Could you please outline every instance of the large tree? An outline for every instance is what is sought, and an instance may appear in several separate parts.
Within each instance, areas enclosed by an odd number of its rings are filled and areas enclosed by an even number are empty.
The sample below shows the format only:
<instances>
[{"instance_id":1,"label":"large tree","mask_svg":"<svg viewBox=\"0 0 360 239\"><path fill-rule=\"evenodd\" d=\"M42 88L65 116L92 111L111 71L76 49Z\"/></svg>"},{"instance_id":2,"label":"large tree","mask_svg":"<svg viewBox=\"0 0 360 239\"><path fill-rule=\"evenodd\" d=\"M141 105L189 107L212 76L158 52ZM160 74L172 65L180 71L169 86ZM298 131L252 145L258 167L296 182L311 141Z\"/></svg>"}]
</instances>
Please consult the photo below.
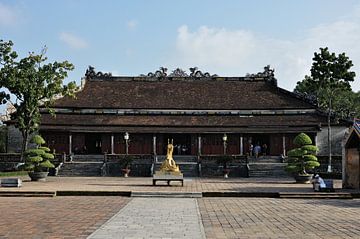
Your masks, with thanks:
<instances>
[{"instance_id":1,"label":"large tree","mask_svg":"<svg viewBox=\"0 0 360 239\"><path fill-rule=\"evenodd\" d=\"M52 113L51 107L57 97L67 95L73 96L77 88L75 82L71 82L66 85L63 84L63 81L67 76L68 71L74 70L74 65L66 61L60 62L46 63L47 59L45 56L46 48L43 48L40 54L30 53L26 57L19 59L17 52L12 49L13 45L13 41L8 41L0 40L0 87L8 90L0 92L0 99L1 103L5 103L9 101L13 104L16 111L11 115L11 119L15 121L15 126L19 129L23 137L22 152L22 157L27 147L29 135L37 131L40 123L40 106L44 107Z\"/></svg>"},{"instance_id":2,"label":"large tree","mask_svg":"<svg viewBox=\"0 0 360 239\"><path fill-rule=\"evenodd\" d=\"M328 171L331 172L331 161L332 157L331 142L331 120L334 113L334 109L339 108L341 104L346 103L342 97L352 91L351 90L350 82L355 80L355 72L351 71L350 69L353 65L352 61L343 53L337 55L334 53L330 53L327 47L321 48L319 53L315 52L311 69L311 75L306 77L303 81L297 83L295 91L300 92L317 99L318 106L327 113L328 138L329 156L329 160Z\"/></svg>"}]
</instances>

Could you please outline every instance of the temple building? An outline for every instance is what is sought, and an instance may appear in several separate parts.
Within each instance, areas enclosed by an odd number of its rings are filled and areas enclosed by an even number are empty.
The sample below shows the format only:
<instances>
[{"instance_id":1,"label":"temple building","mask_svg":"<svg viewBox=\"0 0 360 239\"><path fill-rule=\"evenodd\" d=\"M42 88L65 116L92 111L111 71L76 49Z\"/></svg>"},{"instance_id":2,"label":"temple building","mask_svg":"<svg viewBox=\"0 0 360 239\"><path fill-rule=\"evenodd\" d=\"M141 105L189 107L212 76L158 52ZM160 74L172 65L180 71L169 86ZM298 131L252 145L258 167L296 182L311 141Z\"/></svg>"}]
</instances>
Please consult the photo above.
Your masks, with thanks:
<instances>
[{"instance_id":1,"label":"temple building","mask_svg":"<svg viewBox=\"0 0 360 239\"><path fill-rule=\"evenodd\" d=\"M42 113L41 134L45 137L50 146L58 152L81 154L133 154L164 155L168 138L174 139L175 154L198 155L224 154L223 140L226 140L226 154L238 155L250 154L250 149L258 144L265 147L268 155L285 155L287 151L293 147L292 142L295 135L301 132L308 133L316 142L316 136L321 130L321 125L326 125L326 119L312 103L292 93L278 87L272 71L268 69L263 73L245 77L220 77L194 70L189 76L179 69L168 76L164 70L138 77L116 77L106 74L96 73L91 69L87 72L83 87L74 98L65 97L57 100L54 107L56 114L55 119L43 109Z\"/></svg>"},{"instance_id":2,"label":"temple building","mask_svg":"<svg viewBox=\"0 0 360 239\"><path fill-rule=\"evenodd\" d=\"M58 99L54 104L55 117L51 116L46 109L41 109L42 117L40 131L50 147L58 153L75 154L105 154L165 155L168 138L174 140L174 155L217 155L221 154L240 155L251 154L251 148L259 144L267 155L281 156L294 146L292 142L297 133L304 132L311 136L314 141L318 143L318 137L323 133L322 126L326 126L326 118L311 101L279 87L270 68L265 68L264 72L243 77L221 77L204 73L192 67L190 75L178 68L167 76L165 67L154 73L134 77L113 76L94 71L90 66L85 75L81 89L77 92L75 98L65 97ZM15 139L9 143L8 151L17 151L19 146ZM345 126L341 126L341 133Z\"/></svg>"}]
</instances>

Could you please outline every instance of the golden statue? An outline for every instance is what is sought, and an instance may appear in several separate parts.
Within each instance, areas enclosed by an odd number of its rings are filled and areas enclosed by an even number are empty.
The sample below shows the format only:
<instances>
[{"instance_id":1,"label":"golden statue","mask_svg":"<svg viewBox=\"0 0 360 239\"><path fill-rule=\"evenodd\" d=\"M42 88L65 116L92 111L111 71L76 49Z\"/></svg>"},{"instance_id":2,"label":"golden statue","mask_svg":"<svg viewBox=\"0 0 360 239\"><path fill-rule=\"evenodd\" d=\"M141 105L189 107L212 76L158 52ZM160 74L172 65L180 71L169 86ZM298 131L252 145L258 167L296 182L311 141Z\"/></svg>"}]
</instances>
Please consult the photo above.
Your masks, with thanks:
<instances>
[{"instance_id":1,"label":"golden statue","mask_svg":"<svg viewBox=\"0 0 360 239\"><path fill-rule=\"evenodd\" d=\"M163 172L180 172L179 167L180 166L177 166L174 160L172 154L173 156L173 150L174 148L173 143L173 139L171 143L170 143L168 139L167 153L165 161L162 164L160 168L160 171Z\"/></svg>"}]
</instances>

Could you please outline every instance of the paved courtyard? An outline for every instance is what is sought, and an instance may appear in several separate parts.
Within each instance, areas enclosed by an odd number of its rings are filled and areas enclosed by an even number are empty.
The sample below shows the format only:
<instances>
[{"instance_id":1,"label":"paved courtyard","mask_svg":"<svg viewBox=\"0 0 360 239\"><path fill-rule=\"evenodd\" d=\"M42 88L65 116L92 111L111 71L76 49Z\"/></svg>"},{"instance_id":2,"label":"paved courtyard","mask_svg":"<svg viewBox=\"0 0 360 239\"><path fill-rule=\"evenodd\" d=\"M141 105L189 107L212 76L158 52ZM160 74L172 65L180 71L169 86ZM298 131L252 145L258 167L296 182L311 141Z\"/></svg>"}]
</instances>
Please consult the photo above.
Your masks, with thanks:
<instances>
[{"instance_id":1,"label":"paved courtyard","mask_svg":"<svg viewBox=\"0 0 360 239\"><path fill-rule=\"evenodd\" d=\"M181 187L178 182L171 182L175 186L167 187L165 182L159 182L159 186L155 187L152 186L152 178L148 177L131 177L127 178L121 177L48 177L47 182L31 182L28 177L23 177L23 187L19 188L4 188L0 187L0 192L3 191L128 191L141 192L156 191L163 192L167 191L174 192L312 192L312 186L309 184L296 184L293 178L230 178L226 179L222 178L185 178L184 187ZM341 180L334 180L334 186L338 192L341 188Z\"/></svg>"},{"instance_id":2,"label":"paved courtyard","mask_svg":"<svg viewBox=\"0 0 360 239\"><path fill-rule=\"evenodd\" d=\"M200 210L203 223L207 238L303 238L360 238L360 200L310 200L288 199L232 198L218 199L220 198L203 198L198 200Z\"/></svg>"},{"instance_id":3,"label":"paved courtyard","mask_svg":"<svg viewBox=\"0 0 360 239\"><path fill-rule=\"evenodd\" d=\"M151 238L203 238L204 231L206 238L360 238L360 200L340 200L336 199L328 200L254 198L201 198L197 199L181 198L127 198L114 196L110 197L84 197L26 198L0 197L0 210L1 214L0 227L0 238L86 238L92 233L92 238Z\"/></svg>"},{"instance_id":4,"label":"paved courtyard","mask_svg":"<svg viewBox=\"0 0 360 239\"><path fill-rule=\"evenodd\" d=\"M65 238L72 239L85 238L104 223L126 205L130 199L123 197L66 197L44 198L5 197L0 197L0 238L12 238L16 239L39 238Z\"/></svg>"}]
</instances>

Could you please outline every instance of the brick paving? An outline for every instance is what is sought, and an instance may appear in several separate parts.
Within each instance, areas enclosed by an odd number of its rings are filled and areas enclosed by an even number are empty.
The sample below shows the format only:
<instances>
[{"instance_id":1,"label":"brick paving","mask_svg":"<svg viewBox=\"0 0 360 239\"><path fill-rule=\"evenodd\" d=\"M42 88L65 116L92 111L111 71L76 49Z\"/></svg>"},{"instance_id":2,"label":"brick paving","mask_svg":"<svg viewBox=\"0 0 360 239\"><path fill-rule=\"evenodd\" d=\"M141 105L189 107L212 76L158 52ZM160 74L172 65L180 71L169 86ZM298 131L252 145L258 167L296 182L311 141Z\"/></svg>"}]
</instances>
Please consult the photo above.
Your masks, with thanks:
<instances>
[{"instance_id":1,"label":"brick paving","mask_svg":"<svg viewBox=\"0 0 360 239\"><path fill-rule=\"evenodd\" d=\"M64 238L72 239L85 238L88 236L127 204L130 199L121 197L67 197L45 198L21 198L15 197L11 198L0 198L0 239L11 238L17 239L32 238Z\"/></svg>"},{"instance_id":2,"label":"brick paving","mask_svg":"<svg viewBox=\"0 0 360 239\"><path fill-rule=\"evenodd\" d=\"M92 239L115 238L177 238L198 239L205 238L196 199L184 198L135 198L117 214L88 238Z\"/></svg>"},{"instance_id":3,"label":"brick paving","mask_svg":"<svg viewBox=\"0 0 360 239\"><path fill-rule=\"evenodd\" d=\"M172 182L173 186L166 186L164 182L159 182L159 186L152 187L152 177L131 177L127 178L121 177L48 177L47 182L30 182L28 177L24 177L23 187L19 188L4 188L0 187L0 191L57 191L61 190L78 191L134 191L145 192L149 191L172 192L258 192L312 192L312 186L308 184L296 184L293 178L231 178L227 179L219 178L185 178L184 187L182 187L176 182ZM341 180L335 180L334 185L338 192L341 188Z\"/></svg>"},{"instance_id":4,"label":"brick paving","mask_svg":"<svg viewBox=\"0 0 360 239\"><path fill-rule=\"evenodd\" d=\"M253 198L203 198L198 200L201 215L206 235L208 239L219 238L321 238L360 238L360 200L313 200Z\"/></svg>"}]
</instances>

